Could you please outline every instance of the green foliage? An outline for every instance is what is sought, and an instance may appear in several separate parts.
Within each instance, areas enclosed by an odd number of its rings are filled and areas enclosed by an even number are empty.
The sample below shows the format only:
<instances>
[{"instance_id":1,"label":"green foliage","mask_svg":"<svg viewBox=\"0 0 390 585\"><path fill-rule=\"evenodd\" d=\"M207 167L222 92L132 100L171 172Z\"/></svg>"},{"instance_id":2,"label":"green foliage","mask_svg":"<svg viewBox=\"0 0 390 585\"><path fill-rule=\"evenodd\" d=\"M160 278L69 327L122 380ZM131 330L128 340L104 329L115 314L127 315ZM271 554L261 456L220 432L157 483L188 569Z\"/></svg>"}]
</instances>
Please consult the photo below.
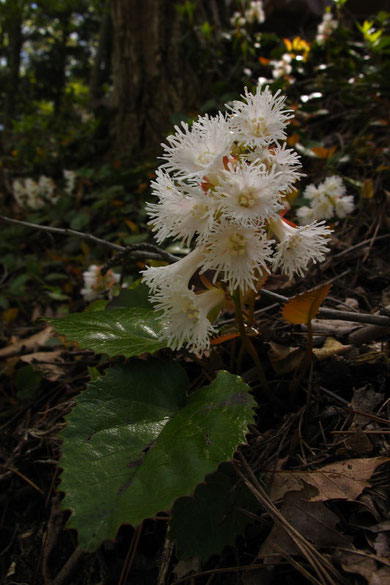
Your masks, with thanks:
<instances>
[{"instance_id":1,"label":"green foliage","mask_svg":"<svg viewBox=\"0 0 390 585\"><path fill-rule=\"evenodd\" d=\"M256 513L260 504L244 484L238 482L237 476L231 464L222 464L216 472L206 477L205 481L197 487L193 496L178 499L173 506L168 537L175 542L177 558L184 560L195 556L205 563L213 554L220 554L225 546L235 544L236 537L242 534L245 528L251 521L248 512Z\"/></svg>"},{"instance_id":2,"label":"green foliage","mask_svg":"<svg viewBox=\"0 0 390 585\"><path fill-rule=\"evenodd\" d=\"M81 547L92 551L105 539L113 539L119 527L123 523L136 525L160 512L169 510L177 498L191 494L199 482L222 462L230 459L238 445L244 441L247 428L253 417L252 409L255 404L248 392L249 388L237 377L221 371L212 384L195 392L184 406L187 384L184 372L176 362L132 361L127 367L110 369L105 376L90 384L88 388L77 400L77 405L68 417L68 426L62 434L64 440L62 466L64 470L61 488L67 493L63 505L73 511L69 525L77 529Z\"/></svg>"},{"instance_id":3,"label":"green foliage","mask_svg":"<svg viewBox=\"0 0 390 585\"><path fill-rule=\"evenodd\" d=\"M14 380L14 382L17 392L17 397L22 401L31 402L36 396L38 389L40 388L43 376L42 373L36 370L30 365L26 365L17 370Z\"/></svg>"},{"instance_id":4,"label":"green foliage","mask_svg":"<svg viewBox=\"0 0 390 585\"><path fill-rule=\"evenodd\" d=\"M98 353L105 353L110 356L122 355L126 357L136 356L145 352L153 353L160 349L166 347L166 343L158 338L160 327L156 313L150 308L135 307L130 310L126 309L116 309L109 311L97 311L71 314L66 317L54 320L49 320L60 334L65 335L70 341L76 341L81 348L91 349Z\"/></svg>"}]
</instances>

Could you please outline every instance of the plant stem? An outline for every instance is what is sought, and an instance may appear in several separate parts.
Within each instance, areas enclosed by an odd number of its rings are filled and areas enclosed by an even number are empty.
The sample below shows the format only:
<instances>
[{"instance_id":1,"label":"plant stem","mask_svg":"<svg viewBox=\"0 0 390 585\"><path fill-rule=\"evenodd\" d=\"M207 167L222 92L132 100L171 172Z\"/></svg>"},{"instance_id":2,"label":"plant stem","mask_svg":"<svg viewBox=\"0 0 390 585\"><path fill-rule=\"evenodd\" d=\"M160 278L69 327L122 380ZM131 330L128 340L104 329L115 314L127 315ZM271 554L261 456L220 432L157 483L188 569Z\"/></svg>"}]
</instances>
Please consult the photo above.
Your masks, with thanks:
<instances>
[{"instance_id":1,"label":"plant stem","mask_svg":"<svg viewBox=\"0 0 390 585\"><path fill-rule=\"evenodd\" d=\"M293 406L295 399L296 393L306 373L310 366L312 361L313 339L313 331L312 327L311 320L308 320L307 324L307 346L305 354L303 359L300 365L299 370L297 377L292 380L290 387L291 397L290 396L291 405ZM310 393L308 393L307 398L307 405L310 400Z\"/></svg>"},{"instance_id":2,"label":"plant stem","mask_svg":"<svg viewBox=\"0 0 390 585\"><path fill-rule=\"evenodd\" d=\"M283 405L281 403L271 391L262 366L256 350L248 336L245 329L245 325L242 312L239 289L236 290L233 296L235 307L235 311L236 319L240 334L241 339L243 346L252 359L255 366L260 385L269 400L273 405L279 407Z\"/></svg>"}]
</instances>

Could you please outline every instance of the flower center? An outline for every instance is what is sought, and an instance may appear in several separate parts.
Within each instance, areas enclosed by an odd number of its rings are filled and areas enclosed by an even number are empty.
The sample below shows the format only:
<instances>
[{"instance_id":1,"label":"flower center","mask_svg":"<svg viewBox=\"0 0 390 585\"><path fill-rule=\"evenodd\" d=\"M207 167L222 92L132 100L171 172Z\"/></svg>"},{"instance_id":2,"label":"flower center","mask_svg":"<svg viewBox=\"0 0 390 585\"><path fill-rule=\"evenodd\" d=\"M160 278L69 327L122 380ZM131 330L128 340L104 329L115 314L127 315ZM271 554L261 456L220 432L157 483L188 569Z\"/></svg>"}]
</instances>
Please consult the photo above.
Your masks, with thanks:
<instances>
[{"instance_id":1,"label":"flower center","mask_svg":"<svg viewBox=\"0 0 390 585\"><path fill-rule=\"evenodd\" d=\"M199 154L197 158L198 162L202 165L208 165L212 160L215 156L215 153L210 151L206 151Z\"/></svg>"},{"instance_id":2,"label":"flower center","mask_svg":"<svg viewBox=\"0 0 390 585\"><path fill-rule=\"evenodd\" d=\"M260 115L251 119L250 121L252 125L252 130L253 134L257 137L265 136L269 135L263 116Z\"/></svg>"},{"instance_id":3,"label":"flower center","mask_svg":"<svg viewBox=\"0 0 390 585\"><path fill-rule=\"evenodd\" d=\"M229 242L229 247L233 256L243 256L245 253L246 249L246 245L244 236L238 233L237 233L230 235Z\"/></svg>"},{"instance_id":4,"label":"flower center","mask_svg":"<svg viewBox=\"0 0 390 585\"><path fill-rule=\"evenodd\" d=\"M298 234L291 236L289 239L288 245L286 246L287 250L296 250L299 246L302 241L303 237L299 234Z\"/></svg>"},{"instance_id":5,"label":"flower center","mask_svg":"<svg viewBox=\"0 0 390 585\"><path fill-rule=\"evenodd\" d=\"M194 218L199 220L202 219L208 210L208 208L206 204L202 203L197 203L199 204L195 204L191 210L191 214Z\"/></svg>"},{"instance_id":6,"label":"flower center","mask_svg":"<svg viewBox=\"0 0 390 585\"><path fill-rule=\"evenodd\" d=\"M239 194L238 201L240 206L243 207L248 208L252 208L255 204L257 199L256 195L252 189L246 189Z\"/></svg>"},{"instance_id":7,"label":"flower center","mask_svg":"<svg viewBox=\"0 0 390 585\"><path fill-rule=\"evenodd\" d=\"M192 301L188 299L184 299L183 302L183 312L190 320L195 321L198 319L199 313L198 309Z\"/></svg>"}]
</instances>

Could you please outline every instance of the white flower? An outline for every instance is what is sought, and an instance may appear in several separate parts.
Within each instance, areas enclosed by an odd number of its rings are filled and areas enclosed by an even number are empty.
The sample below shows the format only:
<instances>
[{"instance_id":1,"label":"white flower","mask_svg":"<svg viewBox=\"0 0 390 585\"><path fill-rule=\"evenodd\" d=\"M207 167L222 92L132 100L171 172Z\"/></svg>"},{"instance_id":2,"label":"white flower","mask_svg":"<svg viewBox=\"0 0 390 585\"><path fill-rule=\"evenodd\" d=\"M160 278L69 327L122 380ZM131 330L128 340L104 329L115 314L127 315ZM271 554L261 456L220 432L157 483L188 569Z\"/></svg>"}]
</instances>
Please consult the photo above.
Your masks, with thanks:
<instances>
[{"instance_id":1,"label":"white flower","mask_svg":"<svg viewBox=\"0 0 390 585\"><path fill-rule=\"evenodd\" d=\"M254 24L256 21L259 25L265 21L265 16L263 8L263 4L261 0L256 1L251 1L249 6L245 13L245 18L249 24Z\"/></svg>"},{"instance_id":2,"label":"white flower","mask_svg":"<svg viewBox=\"0 0 390 585\"><path fill-rule=\"evenodd\" d=\"M44 201L39 195L40 191L38 183L30 178L25 179L25 190L27 198L26 204L32 209L38 209L44 206Z\"/></svg>"},{"instance_id":3,"label":"white flower","mask_svg":"<svg viewBox=\"0 0 390 585\"><path fill-rule=\"evenodd\" d=\"M280 191L287 192L291 189L292 185L301 177L305 175L299 171L301 167L300 157L295 150L286 148L286 142L281 147L280 145L269 148L257 148L247 158L256 164L258 162L265 165L269 171L273 169L280 182Z\"/></svg>"},{"instance_id":4,"label":"white flower","mask_svg":"<svg viewBox=\"0 0 390 585\"><path fill-rule=\"evenodd\" d=\"M318 220L325 219L329 219L335 216L339 218L344 218L354 210L354 202L352 196L345 195L346 190L341 178L335 175L327 178L317 187L313 184L307 186L303 194L305 198L310 200L311 214L308 212L306 207L302 207L297 211L297 215L301 222L305 224L310 223L310 218Z\"/></svg>"},{"instance_id":5,"label":"white flower","mask_svg":"<svg viewBox=\"0 0 390 585\"><path fill-rule=\"evenodd\" d=\"M119 274L115 273L111 270L108 270L105 275L101 275L101 266L94 265L90 265L87 271L83 272L84 287L80 291L86 301L90 302L100 297L104 293L110 290L116 282L119 282L120 278Z\"/></svg>"},{"instance_id":6,"label":"white flower","mask_svg":"<svg viewBox=\"0 0 390 585\"><path fill-rule=\"evenodd\" d=\"M24 186L22 181L19 179L15 179L12 184L13 192L16 202L21 206L25 204L27 194Z\"/></svg>"},{"instance_id":7,"label":"white flower","mask_svg":"<svg viewBox=\"0 0 390 585\"><path fill-rule=\"evenodd\" d=\"M316 199L313 199L311 203L313 211L313 217L318 220L325 219L330 219L335 215L335 210L332 201L326 194L322 192Z\"/></svg>"},{"instance_id":8,"label":"white flower","mask_svg":"<svg viewBox=\"0 0 390 585\"><path fill-rule=\"evenodd\" d=\"M332 14L330 12L326 12L323 14L323 18L320 24L318 25L316 39L317 43L323 44L326 40L337 27L338 26L338 22L332 18Z\"/></svg>"},{"instance_id":9,"label":"white flower","mask_svg":"<svg viewBox=\"0 0 390 585\"><path fill-rule=\"evenodd\" d=\"M231 24L236 27L244 27L246 23L246 19L245 18L240 12L236 11L235 11L232 16L230 20Z\"/></svg>"},{"instance_id":10,"label":"white flower","mask_svg":"<svg viewBox=\"0 0 390 585\"><path fill-rule=\"evenodd\" d=\"M288 223L281 217L279 220L272 223L272 230L279 241L273 263L275 269L280 266L283 273L291 279L294 273L300 276L303 276L310 262L316 263L325 260L325 253L329 251L327 244L327 239L330 235L332 230L325 226L323 222L315 222L311 224L298 227L294 227Z\"/></svg>"},{"instance_id":11,"label":"white flower","mask_svg":"<svg viewBox=\"0 0 390 585\"><path fill-rule=\"evenodd\" d=\"M319 189L323 192L332 197L337 197L345 195L346 190L342 180L339 176L335 175L331 175L333 176L328 177L320 184Z\"/></svg>"},{"instance_id":12,"label":"white flower","mask_svg":"<svg viewBox=\"0 0 390 585\"><path fill-rule=\"evenodd\" d=\"M297 210L296 214L301 224L305 225L311 223L316 219L317 219L314 215L313 208L311 207L306 206L302 206Z\"/></svg>"},{"instance_id":13,"label":"white flower","mask_svg":"<svg viewBox=\"0 0 390 585\"><path fill-rule=\"evenodd\" d=\"M285 76L289 75L292 71L291 61L292 61L291 55L288 53L284 53L280 60L271 60L269 64L273 66L272 74L274 79L278 79Z\"/></svg>"},{"instance_id":14,"label":"white flower","mask_svg":"<svg viewBox=\"0 0 390 585\"><path fill-rule=\"evenodd\" d=\"M53 197L54 192L55 188L55 184L53 180L45 175L41 175L39 178L38 185L39 192L44 196L51 200Z\"/></svg>"},{"instance_id":15,"label":"white flower","mask_svg":"<svg viewBox=\"0 0 390 585\"><path fill-rule=\"evenodd\" d=\"M251 288L255 290L258 279L263 271L268 271L267 263L271 263L272 246L273 241L268 240L264 232L258 231L251 228L247 228L231 223L223 222L211 233L204 246L207 251L202 266L201 273L208 269L216 271L213 282L220 278L227 283L229 291L232 295L237 287L243 292Z\"/></svg>"},{"instance_id":16,"label":"white flower","mask_svg":"<svg viewBox=\"0 0 390 585\"><path fill-rule=\"evenodd\" d=\"M184 284L179 282L166 287L156 293L151 299L157 310L163 310L162 323L162 338L167 340L169 347L176 349L186 346L191 352L200 353L210 347L210 336L217 331L208 318L209 314L224 303L224 292L217 288L213 288L198 294L187 288Z\"/></svg>"},{"instance_id":17,"label":"white flower","mask_svg":"<svg viewBox=\"0 0 390 585\"><path fill-rule=\"evenodd\" d=\"M159 289L163 289L170 286L174 287L176 283L180 282L187 287L190 280L198 268L199 268L204 257L204 252L203 248L197 247L193 251L183 258L171 265L159 267L149 267L142 272L143 278L143 282L145 282L152 292L154 292Z\"/></svg>"},{"instance_id":18,"label":"white flower","mask_svg":"<svg viewBox=\"0 0 390 585\"><path fill-rule=\"evenodd\" d=\"M303 197L306 199L314 200L322 194L322 190L318 187L317 187L313 184L309 184L306 188L303 193Z\"/></svg>"},{"instance_id":19,"label":"white flower","mask_svg":"<svg viewBox=\"0 0 390 585\"><path fill-rule=\"evenodd\" d=\"M242 97L244 101L235 101L228 107L232 113L231 127L237 133L237 138L241 143L250 147L261 146L287 138L284 129L289 120L293 117L292 111L284 109L285 97L279 96L280 89L273 95L267 86L263 91L259 82L255 96L245 88L245 93Z\"/></svg>"},{"instance_id":20,"label":"white flower","mask_svg":"<svg viewBox=\"0 0 390 585\"><path fill-rule=\"evenodd\" d=\"M169 237L182 239L188 246L195 234L199 234L198 243L209 233L213 225L216 202L215 198L204 193L202 188L184 184L180 186L176 185L170 176L157 170L157 179L152 183L153 193L161 200L156 204L147 203L146 209L150 218L149 223L152 227L152 231L157 232L156 240L160 243Z\"/></svg>"},{"instance_id":21,"label":"white flower","mask_svg":"<svg viewBox=\"0 0 390 585\"><path fill-rule=\"evenodd\" d=\"M162 144L165 152L161 158L166 161L162 167L185 179L201 179L206 178L211 181L214 173L223 167L223 157L229 154L234 137L230 129L229 123L221 113L214 117L204 116L197 119L190 128L187 123L182 122L182 127L175 126L176 133L167 137L168 144Z\"/></svg>"},{"instance_id":22,"label":"white flower","mask_svg":"<svg viewBox=\"0 0 390 585\"><path fill-rule=\"evenodd\" d=\"M228 170L221 172L219 183L216 187L215 192L220 201L220 207L223 217L247 227L256 226L276 216L283 207L281 203L282 196L279 191L281 186L279 176L272 171L268 172L264 165L250 165L243 162L240 164L228 165Z\"/></svg>"},{"instance_id":23,"label":"white flower","mask_svg":"<svg viewBox=\"0 0 390 585\"><path fill-rule=\"evenodd\" d=\"M76 177L77 176L75 171L73 170L68 170L64 169L63 171L63 175L65 182L65 188L64 190L67 195L71 195L73 192L75 187Z\"/></svg>"},{"instance_id":24,"label":"white flower","mask_svg":"<svg viewBox=\"0 0 390 585\"><path fill-rule=\"evenodd\" d=\"M346 195L336 199L334 204L335 208L335 215L339 218L344 218L353 212L355 207L354 202L353 196Z\"/></svg>"}]
</instances>

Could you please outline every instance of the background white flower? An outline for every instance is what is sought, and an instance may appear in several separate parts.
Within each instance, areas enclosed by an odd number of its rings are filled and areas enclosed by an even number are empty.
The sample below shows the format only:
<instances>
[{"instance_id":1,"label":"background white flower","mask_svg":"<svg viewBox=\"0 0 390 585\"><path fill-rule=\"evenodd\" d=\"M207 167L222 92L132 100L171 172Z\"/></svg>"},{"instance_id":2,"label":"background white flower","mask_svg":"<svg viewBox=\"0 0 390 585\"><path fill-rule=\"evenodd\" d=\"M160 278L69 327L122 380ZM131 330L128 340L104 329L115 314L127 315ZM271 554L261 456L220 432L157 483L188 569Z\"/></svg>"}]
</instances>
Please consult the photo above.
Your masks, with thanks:
<instances>
[{"instance_id":1,"label":"background white flower","mask_svg":"<svg viewBox=\"0 0 390 585\"><path fill-rule=\"evenodd\" d=\"M352 213L355 207L353 197L345 194L346 189L340 176L332 175L317 186L313 184L308 185L304 191L303 196L310 201L310 206L302 206L297 211L297 216L301 224L307 224L314 220L330 219L334 217L343 218Z\"/></svg>"},{"instance_id":2,"label":"background white flower","mask_svg":"<svg viewBox=\"0 0 390 585\"><path fill-rule=\"evenodd\" d=\"M87 271L83 272L84 287L80 291L85 300L89 302L99 298L113 287L115 283L119 282L121 276L117 273L115 273L111 270L108 270L105 275L101 275L101 266L94 265L90 265Z\"/></svg>"}]
</instances>

